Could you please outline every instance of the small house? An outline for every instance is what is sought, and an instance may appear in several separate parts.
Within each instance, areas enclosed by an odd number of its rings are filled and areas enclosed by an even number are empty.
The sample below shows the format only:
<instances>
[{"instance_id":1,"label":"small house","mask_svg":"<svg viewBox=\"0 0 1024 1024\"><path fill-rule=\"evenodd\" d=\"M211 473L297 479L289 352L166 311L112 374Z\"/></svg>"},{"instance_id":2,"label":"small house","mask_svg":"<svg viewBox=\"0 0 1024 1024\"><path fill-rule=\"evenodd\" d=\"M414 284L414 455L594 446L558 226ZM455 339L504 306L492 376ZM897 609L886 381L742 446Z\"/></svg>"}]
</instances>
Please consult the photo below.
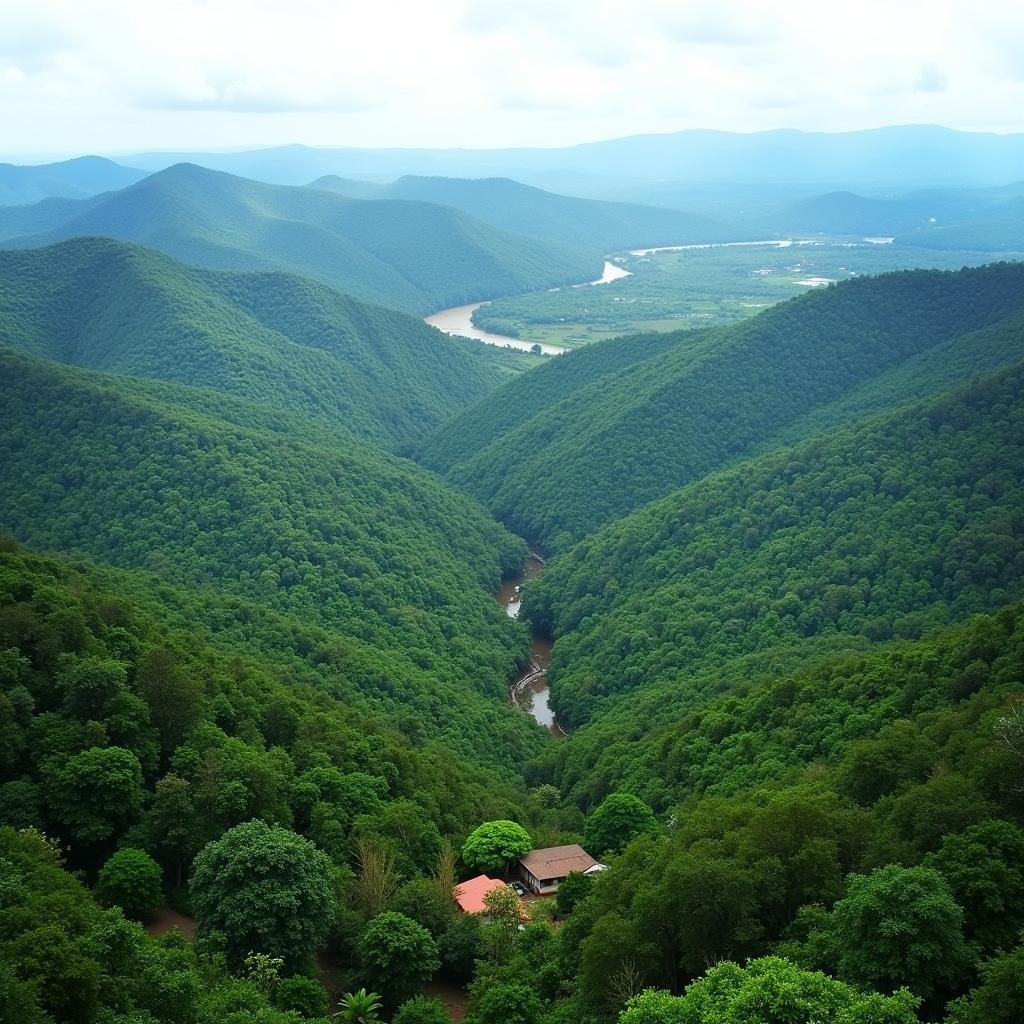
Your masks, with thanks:
<instances>
[{"instance_id":1,"label":"small house","mask_svg":"<svg viewBox=\"0 0 1024 1024\"><path fill-rule=\"evenodd\" d=\"M560 884L573 871L591 874L605 870L605 865L599 863L578 844L535 850L519 860L519 869L525 883L536 894L546 894L556 892Z\"/></svg>"},{"instance_id":2,"label":"small house","mask_svg":"<svg viewBox=\"0 0 1024 1024\"><path fill-rule=\"evenodd\" d=\"M481 875L458 884L453 891L453 895L462 912L469 914L480 914L486 912L484 897L491 891L505 887L506 883L499 880L492 879L485 875Z\"/></svg>"}]
</instances>

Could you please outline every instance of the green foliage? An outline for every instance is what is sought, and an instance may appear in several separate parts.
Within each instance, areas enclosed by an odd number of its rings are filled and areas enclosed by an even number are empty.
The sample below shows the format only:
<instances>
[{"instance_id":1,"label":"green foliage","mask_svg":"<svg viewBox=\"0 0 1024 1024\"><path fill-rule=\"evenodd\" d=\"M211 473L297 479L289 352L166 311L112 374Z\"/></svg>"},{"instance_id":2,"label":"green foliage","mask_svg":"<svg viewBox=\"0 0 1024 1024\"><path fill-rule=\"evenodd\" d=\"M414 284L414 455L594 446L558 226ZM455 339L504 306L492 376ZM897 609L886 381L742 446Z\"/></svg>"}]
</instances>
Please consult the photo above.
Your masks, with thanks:
<instances>
[{"instance_id":1,"label":"green foliage","mask_svg":"<svg viewBox=\"0 0 1024 1024\"><path fill-rule=\"evenodd\" d=\"M379 1021L378 1012L382 1007L379 995L375 992L367 992L366 988L361 988L356 992L345 993L341 1000L339 1017L346 1024L375 1024Z\"/></svg>"},{"instance_id":2,"label":"green foliage","mask_svg":"<svg viewBox=\"0 0 1024 1024\"><path fill-rule=\"evenodd\" d=\"M559 886L556 896L556 903L559 913L563 915L570 915L579 903L583 901L590 893L593 887L594 878L579 871L574 871L569 873Z\"/></svg>"},{"instance_id":3,"label":"green foliage","mask_svg":"<svg viewBox=\"0 0 1024 1024\"><path fill-rule=\"evenodd\" d=\"M1024 946L1020 946L1014 950L980 965L981 982L971 995L955 1002L947 1024L1017 1024L1020 1018L1020 1010L1024 1002Z\"/></svg>"},{"instance_id":4,"label":"green foliage","mask_svg":"<svg viewBox=\"0 0 1024 1024\"><path fill-rule=\"evenodd\" d=\"M520 825L510 820L497 820L483 823L472 831L461 848L461 858L472 870L499 872L504 871L510 862L527 854L534 847L529 833Z\"/></svg>"},{"instance_id":5,"label":"green foliage","mask_svg":"<svg viewBox=\"0 0 1024 1024\"><path fill-rule=\"evenodd\" d=\"M144 918L162 902L162 872L160 866L144 850L125 848L116 852L108 859L100 870L94 891L99 900L108 905L118 905L131 917Z\"/></svg>"},{"instance_id":6,"label":"green foliage","mask_svg":"<svg viewBox=\"0 0 1024 1024\"><path fill-rule=\"evenodd\" d=\"M280 981L276 987L275 1002L280 1009L287 1011L296 1011L306 1019L327 1017L328 1005L328 994L323 985L315 979L302 975L294 975Z\"/></svg>"},{"instance_id":7,"label":"green foliage","mask_svg":"<svg viewBox=\"0 0 1024 1024\"><path fill-rule=\"evenodd\" d=\"M232 271L276 270L305 275L362 299L398 309L421 312L539 288L593 279L600 274L600 256L596 250L508 233L455 210L430 203L391 200L357 201L315 190L263 184L189 164L177 164L100 199L64 204L61 220L25 237L13 238L0 209L0 237L7 236L9 246L39 246L78 236L101 236L147 245L193 265Z\"/></svg>"},{"instance_id":8,"label":"green foliage","mask_svg":"<svg viewBox=\"0 0 1024 1024\"><path fill-rule=\"evenodd\" d=\"M402 1004L398 1009L392 1019L392 1024L450 1024L451 1018L441 1001L436 998L428 998L424 996L416 996Z\"/></svg>"},{"instance_id":9,"label":"green foliage","mask_svg":"<svg viewBox=\"0 0 1024 1024\"><path fill-rule=\"evenodd\" d=\"M623 690L664 685L747 659L745 672L791 666L817 652L864 648L868 642L915 636L978 611L991 611L1020 596L1024 586L1019 520L1024 494L1014 467L1023 459L1018 421L1023 404L1020 366L939 400L748 462L685 488L604 529L546 567L543 577L526 588L522 608L535 624L558 637L551 659L551 702L563 722L579 724Z\"/></svg>"},{"instance_id":10,"label":"green foliage","mask_svg":"<svg viewBox=\"0 0 1024 1024\"><path fill-rule=\"evenodd\" d=\"M937 871L924 867L906 868L890 864L866 876L850 875L845 897L835 904L830 924L838 946L838 966L841 976L859 986L887 990L904 987L922 996L929 996L938 988L951 988L965 976L970 956L963 937L963 911L954 900L945 879Z\"/></svg>"},{"instance_id":11,"label":"green foliage","mask_svg":"<svg viewBox=\"0 0 1024 1024\"><path fill-rule=\"evenodd\" d=\"M109 239L77 238L49 248L0 253L0 342L55 361L209 390L193 396L216 416L220 393L263 406L250 422L272 421L281 432L301 433L311 427L345 436L353 433L391 447L411 440L496 387L501 377L479 350L450 340L411 316L363 304L316 282L283 274L214 272L186 266L158 253Z\"/></svg>"},{"instance_id":12,"label":"green foliage","mask_svg":"<svg viewBox=\"0 0 1024 1024\"><path fill-rule=\"evenodd\" d=\"M891 996L862 992L820 973L801 970L784 959L769 957L751 961L745 968L725 961L710 969L704 977L690 985L683 996L673 996L666 991L648 990L633 998L619 1018L620 1024L780 1024L814 1024L826 1020L839 1024L917 1024L916 1001L905 989Z\"/></svg>"},{"instance_id":13,"label":"green foliage","mask_svg":"<svg viewBox=\"0 0 1024 1024\"><path fill-rule=\"evenodd\" d=\"M191 390L171 389L181 404L167 405L135 392L133 383L31 360L9 352L0 354L6 397L0 412L0 442L11 450L0 486L0 520L32 544L69 551L158 576L164 585L139 579L135 587L142 601L178 606L157 614L193 622L220 645L287 662L286 673L297 672L335 693L358 694L407 728L415 740L449 734L453 746L518 760L540 747L544 733L498 701L525 648L525 631L498 608L489 591L525 559L526 548L470 501L415 466L350 437L343 446L287 437L190 411ZM185 724L160 715L166 745Z\"/></svg>"},{"instance_id":14,"label":"green foliage","mask_svg":"<svg viewBox=\"0 0 1024 1024\"><path fill-rule=\"evenodd\" d=\"M412 995L435 974L440 965L438 947L428 931L414 921L397 912L385 912L372 919L363 933L359 946L359 954L362 973L373 986L381 990L385 1004L395 1007Z\"/></svg>"},{"instance_id":15,"label":"green foliage","mask_svg":"<svg viewBox=\"0 0 1024 1024\"><path fill-rule=\"evenodd\" d=\"M399 889L393 901L393 909L418 923L428 930L438 942L456 919L456 906L449 888L446 892L434 878L419 877L410 879Z\"/></svg>"},{"instance_id":16,"label":"green foliage","mask_svg":"<svg viewBox=\"0 0 1024 1024\"><path fill-rule=\"evenodd\" d=\"M1011 948L1024 926L1024 831L1009 820L983 822L945 836L940 849L926 858L924 864L940 872L946 880L958 905L963 909L967 937L977 942L985 953Z\"/></svg>"},{"instance_id":17,"label":"green foliage","mask_svg":"<svg viewBox=\"0 0 1024 1024\"><path fill-rule=\"evenodd\" d=\"M592 346L545 367L541 392L525 401L518 398L542 377L516 381L441 427L420 449L419 458L480 498L511 528L549 551L561 550L606 523L756 452L799 441L878 411L934 395L1022 359L1020 264L1001 264L956 272L912 271L849 281L785 303L733 327L705 332L680 332L655 339L646 359L626 340Z\"/></svg>"},{"instance_id":18,"label":"green foliage","mask_svg":"<svg viewBox=\"0 0 1024 1024\"><path fill-rule=\"evenodd\" d=\"M250 950L278 956L290 966L299 963L322 943L333 920L334 904L330 860L306 840L287 829L256 820L235 826L200 852L194 863L190 886L190 897L201 933L222 932L228 937L228 950L234 962L240 962Z\"/></svg>"},{"instance_id":19,"label":"green foliage","mask_svg":"<svg viewBox=\"0 0 1024 1024\"><path fill-rule=\"evenodd\" d=\"M650 807L632 794L618 792L610 794L602 802L588 817L586 823L585 842L591 853L597 856L620 852L631 841L642 833L655 830L656 825L654 815Z\"/></svg>"},{"instance_id":20,"label":"green foliage","mask_svg":"<svg viewBox=\"0 0 1024 1024\"><path fill-rule=\"evenodd\" d=\"M475 1024L539 1024L542 1011L542 1004L536 993L526 985L511 983L490 987L476 1003L467 1019Z\"/></svg>"}]
</instances>

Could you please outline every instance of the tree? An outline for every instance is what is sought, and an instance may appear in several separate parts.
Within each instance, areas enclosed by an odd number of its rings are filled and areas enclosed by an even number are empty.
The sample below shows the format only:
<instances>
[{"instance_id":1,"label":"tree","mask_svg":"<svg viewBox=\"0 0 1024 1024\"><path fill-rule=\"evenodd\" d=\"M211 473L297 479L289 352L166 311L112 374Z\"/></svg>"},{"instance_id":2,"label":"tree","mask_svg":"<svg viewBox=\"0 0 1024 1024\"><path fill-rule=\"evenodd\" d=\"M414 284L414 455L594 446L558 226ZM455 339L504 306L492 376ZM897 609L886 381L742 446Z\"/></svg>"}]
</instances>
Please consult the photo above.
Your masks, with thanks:
<instances>
[{"instance_id":1,"label":"tree","mask_svg":"<svg viewBox=\"0 0 1024 1024\"><path fill-rule=\"evenodd\" d=\"M182 868L191 856L196 846L195 811L188 782L174 774L169 774L156 782L153 796L144 821L147 846L163 863L177 884L181 884Z\"/></svg>"},{"instance_id":2,"label":"tree","mask_svg":"<svg viewBox=\"0 0 1024 1024\"><path fill-rule=\"evenodd\" d=\"M71 757L66 762L53 761L46 766L47 795L55 815L68 829L73 837L82 843L98 843L115 836L136 820L142 809L144 795L141 766L135 754L123 748L113 747L91 747Z\"/></svg>"},{"instance_id":3,"label":"tree","mask_svg":"<svg viewBox=\"0 0 1024 1024\"><path fill-rule=\"evenodd\" d=\"M980 969L981 983L972 994L952 1004L948 1024L1019 1024L1024 1003L1024 944L1011 952L997 957L983 964Z\"/></svg>"},{"instance_id":4,"label":"tree","mask_svg":"<svg viewBox=\"0 0 1024 1024\"><path fill-rule=\"evenodd\" d=\"M402 1004L392 1019L392 1024L451 1024L451 1017L440 999L417 996Z\"/></svg>"},{"instance_id":5,"label":"tree","mask_svg":"<svg viewBox=\"0 0 1024 1024\"><path fill-rule=\"evenodd\" d=\"M160 867L145 851L133 848L125 848L118 851L109 858L100 870L95 889L96 896L107 905L119 905L129 917L144 918L162 902L162 873Z\"/></svg>"},{"instance_id":6,"label":"tree","mask_svg":"<svg viewBox=\"0 0 1024 1024\"><path fill-rule=\"evenodd\" d=\"M940 850L924 859L925 866L936 868L946 879L958 904L964 909L967 935L979 942L985 953L1011 947L1024 924L1024 831L1007 820L990 820L971 827L961 833L945 836Z\"/></svg>"},{"instance_id":7,"label":"tree","mask_svg":"<svg viewBox=\"0 0 1024 1024\"><path fill-rule=\"evenodd\" d=\"M294 975L280 981L277 986L275 1000L278 1007L283 1010L293 1010L308 1018L324 1018L327 1014L329 1001L327 991L319 981L303 975Z\"/></svg>"},{"instance_id":8,"label":"tree","mask_svg":"<svg viewBox=\"0 0 1024 1024\"><path fill-rule=\"evenodd\" d=\"M182 742L189 730L201 718L203 691L202 682L180 667L177 656L172 650L162 647L152 649L143 654L136 667L136 685L149 708L151 719L159 734L163 751L169 754Z\"/></svg>"},{"instance_id":9,"label":"tree","mask_svg":"<svg viewBox=\"0 0 1024 1024\"><path fill-rule=\"evenodd\" d=\"M889 991L904 986L925 998L937 989L961 980L969 959L963 935L963 913L952 897L948 884L940 873L927 867L906 868L893 864L873 870L870 875L850 875L845 897L834 906L829 924L837 942L839 975L853 984Z\"/></svg>"},{"instance_id":10,"label":"tree","mask_svg":"<svg viewBox=\"0 0 1024 1024\"><path fill-rule=\"evenodd\" d=\"M355 906L369 917L374 917L387 909L398 888L400 878L395 868L394 858L391 852L366 839L361 838L356 841L356 855L359 871L352 896Z\"/></svg>"},{"instance_id":11,"label":"tree","mask_svg":"<svg viewBox=\"0 0 1024 1024\"><path fill-rule=\"evenodd\" d=\"M399 890L393 901L393 909L423 925L436 940L446 931L456 915L456 906L451 889L444 891L434 879L419 877L406 882Z\"/></svg>"},{"instance_id":12,"label":"tree","mask_svg":"<svg viewBox=\"0 0 1024 1024\"><path fill-rule=\"evenodd\" d=\"M768 957L751 961L744 968L726 960L710 969L704 977L690 985L683 996L673 996L665 991L649 989L631 999L619 1019L619 1024L737 1024L815 1024L826 1020L836 1024L918 1024L914 1010L919 1001L904 989L891 996L861 992L822 973L802 970L783 958Z\"/></svg>"},{"instance_id":13,"label":"tree","mask_svg":"<svg viewBox=\"0 0 1024 1024\"><path fill-rule=\"evenodd\" d=\"M520 983L509 983L495 985L487 989L477 1002L473 1010L473 1019L481 1024L537 1024L541 1016L543 1009L539 996L532 988Z\"/></svg>"},{"instance_id":14,"label":"tree","mask_svg":"<svg viewBox=\"0 0 1024 1024\"><path fill-rule=\"evenodd\" d=\"M367 926L359 943L359 953L364 975L370 984L384 993L386 1004L395 1006L417 992L419 988L433 976L440 964L437 946L429 932L416 922L397 912L385 912L372 919Z\"/></svg>"},{"instance_id":15,"label":"tree","mask_svg":"<svg viewBox=\"0 0 1024 1024\"><path fill-rule=\"evenodd\" d=\"M480 956L482 923L477 915L463 915L458 916L440 939L439 945L443 972L451 979L461 984L467 983L472 979L476 960Z\"/></svg>"},{"instance_id":16,"label":"tree","mask_svg":"<svg viewBox=\"0 0 1024 1024\"><path fill-rule=\"evenodd\" d=\"M503 872L511 861L526 855L532 848L532 840L528 832L517 823L507 820L496 820L481 824L468 836L461 850L462 859L471 868L484 872Z\"/></svg>"},{"instance_id":17,"label":"tree","mask_svg":"<svg viewBox=\"0 0 1024 1024\"><path fill-rule=\"evenodd\" d=\"M556 896L556 904L559 912L564 915L570 915L577 905L589 895L594 883L594 878L579 871L572 871L560 884Z\"/></svg>"},{"instance_id":18,"label":"tree","mask_svg":"<svg viewBox=\"0 0 1024 1024\"><path fill-rule=\"evenodd\" d=\"M654 829L656 824L653 812L647 804L629 793L616 792L609 795L587 818L585 829L585 842L589 851L596 856L619 852L636 836Z\"/></svg>"},{"instance_id":19,"label":"tree","mask_svg":"<svg viewBox=\"0 0 1024 1024\"><path fill-rule=\"evenodd\" d=\"M237 965L250 950L280 956L288 966L294 966L323 943L334 918L334 896L331 861L310 842L287 829L255 820L234 827L202 850L195 860L189 893L201 935L220 930L226 937L229 956Z\"/></svg>"},{"instance_id":20,"label":"tree","mask_svg":"<svg viewBox=\"0 0 1024 1024\"><path fill-rule=\"evenodd\" d=\"M360 988L357 992L344 994L341 1001L338 1016L345 1024L376 1024L379 1020L378 1011L383 1008L381 1003L379 994L375 992L369 992L364 988Z\"/></svg>"}]
</instances>

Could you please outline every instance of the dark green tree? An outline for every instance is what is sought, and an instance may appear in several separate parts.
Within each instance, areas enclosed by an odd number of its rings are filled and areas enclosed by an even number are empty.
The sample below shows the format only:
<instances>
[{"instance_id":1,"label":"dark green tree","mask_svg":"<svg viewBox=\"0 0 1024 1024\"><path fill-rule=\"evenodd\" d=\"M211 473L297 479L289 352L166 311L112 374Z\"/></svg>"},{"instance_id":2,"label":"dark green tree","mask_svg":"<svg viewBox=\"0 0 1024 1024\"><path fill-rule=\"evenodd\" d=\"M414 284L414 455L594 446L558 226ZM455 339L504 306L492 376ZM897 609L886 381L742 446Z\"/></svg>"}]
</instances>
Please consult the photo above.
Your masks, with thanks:
<instances>
[{"instance_id":1,"label":"dark green tree","mask_svg":"<svg viewBox=\"0 0 1024 1024\"><path fill-rule=\"evenodd\" d=\"M415 996L402 1004L397 1011L392 1019L392 1024L450 1024L452 1019L444 1005L439 999L422 996Z\"/></svg>"},{"instance_id":2,"label":"dark green tree","mask_svg":"<svg viewBox=\"0 0 1024 1024\"><path fill-rule=\"evenodd\" d=\"M230 958L238 965L251 950L279 957L288 965L297 965L323 942L333 922L335 901L330 860L309 841L287 829L255 819L235 827L204 848L195 859L189 893L201 935L217 931L224 933Z\"/></svg>"},{"instance_id":3,"label":"dark green tree","mask_svg":"<svg viewBox=\"0 0 1024 1024\"><path fill-rule=\"evenodd\" d=\"M159 865L144 850L125 848L118 851L109 858L100 870L95 888L96 895L103 903L120 906L130 917L144 918L162 902L162 873Z\"/></svg>"},{"instance_id":4,"label":"dark green tree","mask_svg":"<svg viewBox=\"0 0 1024 1024\"><path fill-rule=\"evenodd\" d=\"M585 829L585 842L589 852L596 856L619 852L635 837L655 828L654 814L650 807L632 794L619 792L610 794L587 818Z\"/></svg>"},{"instance_id":5,"label":"dark green tree","mask_svg":"<svg viewBox=\"0 0 1024 1024\"><path fill-rule=\"evenodd\" d=\"M833 907L830 926L837 942L840 976L856 985L890 991L904 986L924 998L961 980L969 965L969 952L963 937L963 911L955 902L945 879L937 870L923 867L906 868L891 864L865 875L849 876L846 896Z\"/></svg>"},{"instance_id":6,"label":"dark green tree","mask_svg":"<svg viewBox=\"0 0 1024 1024\"><path fill-rule=\"evenodd\" d=\"M362 972L368 983L381 992L387 1005L395 1007L413 994L434 975L440 964L437 946L427 929L400 913L390 911L379 915L369 922L360 940L359 953Z\"/></svg>"}]
</instances>

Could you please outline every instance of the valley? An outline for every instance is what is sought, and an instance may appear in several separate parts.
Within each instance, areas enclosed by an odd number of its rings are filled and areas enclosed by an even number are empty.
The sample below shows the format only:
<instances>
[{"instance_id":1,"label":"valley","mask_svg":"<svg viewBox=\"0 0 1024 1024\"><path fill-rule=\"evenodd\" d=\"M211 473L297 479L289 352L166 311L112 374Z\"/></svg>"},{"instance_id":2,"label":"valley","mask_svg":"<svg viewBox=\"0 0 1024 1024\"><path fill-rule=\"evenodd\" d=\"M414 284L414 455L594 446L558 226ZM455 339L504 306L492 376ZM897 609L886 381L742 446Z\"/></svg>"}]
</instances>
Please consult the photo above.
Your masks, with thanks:
<instances>
[{"instance_id":1,"label":"valley","mask_svg":"<svg viewBox=\"0 0 1024 1024\"><path fill-rule=\"evenodd\" d=\"M0 1016L26 1024L329 1024L694 1024L1019 1024L1024 969L1024 265L1013 181L902 179L920 144L1013 166L1019 140L907 127L869 136L876 155L860 166L861 135L640 136L564 150L227 150L194 163L156 154L0 168ZM747 182L751 161L793 167L791 178ZM470 163L488 178L447 177Z\"/></svg>"}]
</instances>

